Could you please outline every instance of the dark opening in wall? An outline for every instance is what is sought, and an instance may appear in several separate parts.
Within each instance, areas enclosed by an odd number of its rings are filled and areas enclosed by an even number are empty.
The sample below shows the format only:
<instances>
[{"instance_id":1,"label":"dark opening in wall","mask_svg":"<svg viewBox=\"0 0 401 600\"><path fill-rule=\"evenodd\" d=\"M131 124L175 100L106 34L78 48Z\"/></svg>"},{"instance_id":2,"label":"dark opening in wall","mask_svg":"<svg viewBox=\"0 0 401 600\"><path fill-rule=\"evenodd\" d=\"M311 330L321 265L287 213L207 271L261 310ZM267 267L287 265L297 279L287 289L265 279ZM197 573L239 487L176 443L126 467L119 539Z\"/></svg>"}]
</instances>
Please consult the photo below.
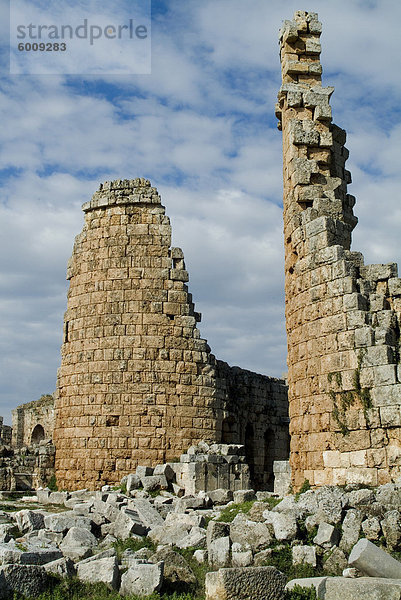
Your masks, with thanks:
<instances>
[{"instance_id":1,"label":"dark opening in wall","mask_svg":"<svg viewBox=\"0 0 401 600\"><path fill-rule=\"evenodd\" d=\"M238 425L235 419L231 416L223 420L222 427L222 436L221 441L225 444L236 444L240 443L238 429Z\"/></svg>"},{"instance_id":2,"label":"dark opening in wall","mask_svg":"<svg viewBox=\"0 0 401 600\"><path fill-rule=\"evenodd\" d=\"M248 423L245 429L245 452L248 465L249 465L251 478L252 479L254 478L255 468L255 449L254 430L253 426L249 423Z\"/></svg>"},{"instance_id":3,"label":"dark opening in wall","mask_svg":"<svg viewBox=\"0 0 401 600\"><path fill-rule=\"evenodd\" d=\"M31 443L36 444L37 444L45 438L45 432L43 426L39 424L37 424L34 428L32 432L31 439Z\"/></svg>"}]
</instances>

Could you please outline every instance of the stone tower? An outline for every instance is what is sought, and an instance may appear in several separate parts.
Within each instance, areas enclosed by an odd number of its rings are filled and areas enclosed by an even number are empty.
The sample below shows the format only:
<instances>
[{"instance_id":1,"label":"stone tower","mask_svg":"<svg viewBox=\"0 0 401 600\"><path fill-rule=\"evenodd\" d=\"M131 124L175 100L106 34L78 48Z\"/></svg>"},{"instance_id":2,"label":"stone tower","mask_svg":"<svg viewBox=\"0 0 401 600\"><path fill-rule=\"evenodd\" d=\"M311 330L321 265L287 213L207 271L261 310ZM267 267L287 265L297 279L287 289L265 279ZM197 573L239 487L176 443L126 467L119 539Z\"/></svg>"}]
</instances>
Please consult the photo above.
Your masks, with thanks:
<instances>
[{"instance_id":1,"label":"stone tower","mask_svg":"<svg viewBox=\"0 0 401 600\"><path fill-rule=\"evenodd\" d=\"M171 226L156 190L144 179L105 182L84 207L85 227L76 239L67 277L70 281L62 351L62 363L58 376L55 433L57 482L63 488L96 487L121 480L122 475L134 471L137 464L153 464L178 457L194 440L216 440L218 412L216 404L213 363L207 343L200 336L195 322L201 317L196 313L185 283L188 279L182 250L171 247Z\"/></svg>"},{"instance_id":2,"label":"stone tower","mask_svg":"<svg viewBox=\"0 0 401 600\"><path fill-rule=\"evenodd\" d=\"M280 34L282 81L276 113L283 136L284 220L286 319L288 350L292 482L297 489L306 478L313 485L354 483L381 484L399 476L401 472L401 372L399 363L401 284L395 264L365 266L361 253L350 251L351 233L357 222L353 212L355 198L347 193L347 184L351 182L350 174L345 168L348 152L345 146L346 132L333 124L329 99L335 88L321 86L320 41L321 26L316 13L297 11L292 21L285 21Z\"/></svg>"},{"instance_id":3,"label":"stone tower","mask_svg":"<svg viewBox=\"0 0 401 600\"><path fill-rule=\"evenodd\" d=\"M182 251L171 246L171 226L157 191L144 179L105 182L83 208L86 222L82 233L77 236L67 273L70 283L62 349L62 361L58 376L55 410L56 477L59 487L67 489L95 488L118 482L124 475L134 472L137 465L153 465L177 458L191 445L201 440L239 444L245 444L248 464L256 487L271 485L273 461L286 459L288 432L287 390L283 381L252 373L216 360L196 326L201 316L196 313L186 283L188 279Z\"/></svg>"}]
</instances>

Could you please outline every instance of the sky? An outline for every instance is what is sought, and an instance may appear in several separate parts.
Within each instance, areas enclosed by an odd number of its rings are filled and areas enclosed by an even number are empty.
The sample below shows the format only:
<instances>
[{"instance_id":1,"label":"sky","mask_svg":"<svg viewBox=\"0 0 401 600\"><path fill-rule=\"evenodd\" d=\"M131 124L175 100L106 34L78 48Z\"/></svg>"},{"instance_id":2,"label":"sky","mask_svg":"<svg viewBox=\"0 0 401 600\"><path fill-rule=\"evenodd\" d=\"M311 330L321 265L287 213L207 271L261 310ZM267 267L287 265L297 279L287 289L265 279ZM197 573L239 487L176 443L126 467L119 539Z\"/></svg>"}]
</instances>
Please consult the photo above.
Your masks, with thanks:
<instances>
[{"instance_id":1,"label":"sky","mask_svg":"<svg viewBox=\"0 0 401 600\"><path fill-rule=\"evenodd\" d=\"M348 191L358 198L354 211L360 220L353 236L353 250L363 251L367 263L401 262L400 232L401 228L401 65L399 42L400 0L309 0L307 5L291 0L152 0L151 74L100 75L10 75L8 55L9 33L9 2L0 0L0 29L2 52L0 79L0 415L11 425L11 409L55 390L67 290L66 267L75 236L83 229L82 203L88 201L101 182L112 179L146 177L157 187L173 226L173 245L183 248L190 277L189 288L202 318L199 328L219 360L279 378L287 369L284 305L281 135L276 126L274 107L280 82L277 33L284 19L291 19L295 10L317 11L323 24L322 44L323 84L336 86L332 101L334 122L347 130L350 155L347 165L354 180ZM133 0L118 0L119 8L129 13ZM33 0L46 12L49 0Z\"/></svg>"}]
</instances>

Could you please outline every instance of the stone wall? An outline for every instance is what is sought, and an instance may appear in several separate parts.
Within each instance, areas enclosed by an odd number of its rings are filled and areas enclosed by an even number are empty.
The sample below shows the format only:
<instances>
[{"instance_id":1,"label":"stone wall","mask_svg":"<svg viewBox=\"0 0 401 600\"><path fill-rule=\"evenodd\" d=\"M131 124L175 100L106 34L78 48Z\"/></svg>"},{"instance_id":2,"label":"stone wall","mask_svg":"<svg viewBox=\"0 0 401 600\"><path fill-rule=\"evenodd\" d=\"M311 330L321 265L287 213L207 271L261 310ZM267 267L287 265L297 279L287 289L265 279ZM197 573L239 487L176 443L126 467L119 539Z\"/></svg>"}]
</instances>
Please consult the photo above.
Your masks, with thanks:
<instances>
[{"instance_id":1,"label":"stone wall","mask_svg":"<svg viewBox=\"0 0 401 600\"><path fill-rule=\"evenodd\" d=\"M138 464L151 465L175 459L192 444L200 441L219 442L232 435L234 443L241 443L251 436L255 479L262 481L259 445L266 431L271 431L279 442L277 454L285 447L287 398L284 382L230 368L214 358L206 341L201 339L197 325L200 320L187 287L188 278L182 249L171 247L171 227L158 193L146 179L105 182L84 207L85 223L83 231L76 239L67 274L70 283L67 311L65 316L61 366L58 375L54 439L56 447L56 473L59 486L68 489L87 487L98 488L104 484L117 482L126 474L133 472ZM259 423L261 417L268 419L262 428Z\"/></svg>"},{"instance_id":2,"label":"stone wall","mask_svg":"<svg viewBox=\"0 0 401 600\"><path fill-rule=\"evenodd\" d=\"M12 428L9 426L3 424L3 417L0 416L0 444L3 445L11 445L12 441Z\"/></svg>"},{"instance_id":3,"label":"stone wall","mask_svg":"<svg viewBox=\"0 0 401 600\"><path fill-rule=\"evenodd\" d=\"M345 146L346 133L331 122L330 96L335 89L321 84L320 41L321 24L316 14L297 11L292 21L285 21L280 34L282 77L277 114L283 134L284 178L284 214L286 321L288 341L288 377L291 426L291 462L293 481L297 489L306 478L314 485L354 483L377 485L397 478L401 473L401 369L399 363L401 284L395 264L365 266L361 253L350 251L351 233L357 222L353 212L355 198L347 193L347 184L351 182L350 174L345 168L348 152Z\"/></svg>"},{"instance_id":4,"label":"stone wall","mask_svg":"<svg viewBox=\"0 0 401 600\"><path fill-rule=\"evenodd\" d=\"M51 440L53 436L54 424L54 397L51 395L43 395L40 399L27 403L21 405L12 411L12 444L17 448L34 444L38 444L43 440Z\"/></svg>"}]
</instances>

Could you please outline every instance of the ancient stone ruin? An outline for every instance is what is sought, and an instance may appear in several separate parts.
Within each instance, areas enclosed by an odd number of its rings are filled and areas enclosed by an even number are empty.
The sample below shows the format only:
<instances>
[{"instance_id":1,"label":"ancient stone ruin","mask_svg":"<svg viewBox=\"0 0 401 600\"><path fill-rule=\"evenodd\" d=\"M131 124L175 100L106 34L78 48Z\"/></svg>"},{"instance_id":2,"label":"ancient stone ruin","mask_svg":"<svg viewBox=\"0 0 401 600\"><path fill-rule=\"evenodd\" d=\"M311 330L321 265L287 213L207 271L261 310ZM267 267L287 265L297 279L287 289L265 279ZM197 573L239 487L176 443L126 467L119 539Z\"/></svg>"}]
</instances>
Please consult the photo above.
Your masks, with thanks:
<instances>
[{"instance_id":1,"label":"ancient stone ruin","mask_svg":"<svg viewBox=\"0 0 401 600\"><path fill-rule=\"evenodd\" d=\"M67 277L70 281L67 311L65 315L61 368L58 375L54 440L56 448L56 475L59 486L66 489L99 488L104 484L117 483L123 476L133 472L138 464L149 465L175 460L191 445L201 441L244 444L252 479L256 487L272 487L273 461L288 458L288 420L286 387L284 381L252 373L216 360L196 326L201 317L195 310L187 285L188 278L182 249L171 247L171 225L156 189L145 179L112 181L102 184L89 203L84 204L85 226L75 243Z\"/></svg>"},{"instance_id":2,"label":"ancient stone ruin","mask_svg":"<svg viewBox=\"0 0 401 600\"><path fill-rule=\"evenodd\" d=\"M350 251L351 233L357 222L353 212L355 198L347 193L347 184L351 182L350 174L345 168L348 152L345 146L346 132L333 124L329 99L335 88L322 86L320 56L321 25L316 13L297 11L292 21L285 21L280 34L282 81L277 108L279 127L283 131L284 188L285 289L288 350L292 482L299 487L306 478L313 485L356 483L375 485L396 479L401 473L401 399L400 334L401 284L395 264L365 265L362 254Z\"/></svg>"}]
</instances>

